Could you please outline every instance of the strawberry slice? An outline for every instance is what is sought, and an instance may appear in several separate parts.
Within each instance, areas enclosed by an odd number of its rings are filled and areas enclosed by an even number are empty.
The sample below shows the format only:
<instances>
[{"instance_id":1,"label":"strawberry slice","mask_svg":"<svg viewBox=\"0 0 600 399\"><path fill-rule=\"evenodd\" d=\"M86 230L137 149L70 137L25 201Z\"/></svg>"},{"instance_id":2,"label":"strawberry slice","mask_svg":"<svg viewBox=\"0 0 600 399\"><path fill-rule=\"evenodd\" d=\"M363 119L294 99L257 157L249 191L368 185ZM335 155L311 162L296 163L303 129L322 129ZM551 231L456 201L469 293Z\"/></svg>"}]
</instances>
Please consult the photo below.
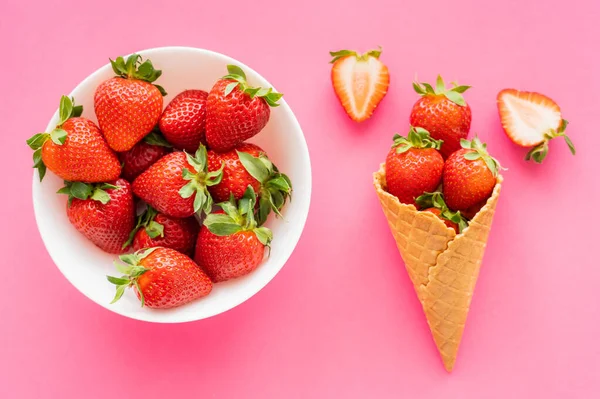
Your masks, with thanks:
<instances>
[{"instance_id":1,"label":"strawberry slice","mask_svg":"<svg viewBox=\"0 0 600 399\"><path fill-rule=\"evenodd\" d=\"M533 92L520 91L513 89L504 89L497 95L497 103L502 125L507 136L516 144L523 147L533 147L528 153L525 160L533 159L536 163L541 163L548 153L548 142L557 137L563 136L573 156L576 152L574 145L570 139L564 132L568 123L561 115L561 111L558 105L550 98L539 93Z\"/></svg>"},{"instance_id":2,"label":"strawberry slice","mask_svg":"<svg viewBox=\"0 0 600 399\"><path fill-rule=\"evenodd\" d=\"M329 53L334 59L330 62L333 64L331 77L335 92L346 112L355 122L362 122L369 118L379 103L387 93L390 79L388 68L379 59L381 48L377 50L372 50L359 55L356 51L343 50Z\"/></svg>"}]
</instances>

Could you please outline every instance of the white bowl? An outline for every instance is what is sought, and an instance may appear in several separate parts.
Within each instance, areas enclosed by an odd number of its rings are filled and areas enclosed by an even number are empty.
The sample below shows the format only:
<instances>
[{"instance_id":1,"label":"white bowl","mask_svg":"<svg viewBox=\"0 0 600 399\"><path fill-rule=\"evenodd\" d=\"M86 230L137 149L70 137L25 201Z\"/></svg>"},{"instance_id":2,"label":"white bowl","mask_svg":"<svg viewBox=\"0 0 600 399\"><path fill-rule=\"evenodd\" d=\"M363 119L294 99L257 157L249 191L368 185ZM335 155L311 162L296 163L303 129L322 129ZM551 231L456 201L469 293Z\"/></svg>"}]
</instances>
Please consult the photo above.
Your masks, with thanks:
<instances>
[{"instance_id":1,"label":"white bowl","mask_svg":"<svg viewBox=\"0 0 600 399\"><path fill-rule=\"evenodd\" d=\"M36 219L43 240L50 255L64 276L83 294L100 305L114 312L135 319L154 322L171 323L199 320L224 312L242 303L260 291L281 269L292 253L301 235L308 214L311 190L311 169L307 145L300 126L291 109L282 98L280 107L272 108L269 123L260 133L249 141L261 146L282 172L286 173L292 181L294 190L292 200L285 205L283 212L284 220L271 218L267 223L274 235L271 253L255 271L248 275L228 282L215 284L214 289L209 296L177 308L166 310L153 310L142 306L130 289L118 303L110 304L115 292L114 286L107 281L105 275L117 275L113 263L117 256L105 253L86 239L70 224L66 214L66 196L55 194L62 185L62 180L49 171L41 184L36 170L33 177L33 200ZM163 99L165 107L175 95L186 89L202 89L208 91L218 78L227 74L226 65L235 64L243 68L251 85L273 87L268 81L249 67L236 60L221 54L201 49L181 47L164 47L137 52L145 59L151 59L155 67L164 71L156 83L162 85L169 94ZM93 97L96 87L103 81L114 75L111 66L107 64L89 76L71 92L77 103L84 106L83 116L97 122L93 106ZM48 124L46 131L53 129L59 119L56 112Z\"/></svg>"}]
</instances>

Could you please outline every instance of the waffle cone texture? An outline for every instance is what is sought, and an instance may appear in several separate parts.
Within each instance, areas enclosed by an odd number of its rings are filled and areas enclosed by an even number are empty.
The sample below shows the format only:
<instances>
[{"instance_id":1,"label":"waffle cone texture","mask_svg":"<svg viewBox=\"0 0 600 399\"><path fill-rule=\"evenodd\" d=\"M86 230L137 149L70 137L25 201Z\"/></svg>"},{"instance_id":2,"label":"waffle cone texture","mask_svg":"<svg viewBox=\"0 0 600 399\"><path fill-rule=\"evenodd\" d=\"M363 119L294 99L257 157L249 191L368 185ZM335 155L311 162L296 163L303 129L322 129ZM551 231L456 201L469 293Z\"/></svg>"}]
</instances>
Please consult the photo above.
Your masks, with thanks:
<instances>
[{"instance_id":1,"label":"waffle cone texture","mask_svg":"<svg viewBox=\"0 0 600 399\"><path fill-rule=\"evenodd\" d=\"M486 245L501 188L502 176L498 176L496 185L488 201L473 218L461 234L457 234L433 213L419 211L412 205L403 204L394 196L386 192L385 164L382 164L379 171L374 174L374 185L384 213L418 297L421 303L434 340L446 369L449 373L454 367Z\"/></svg>"}]
</instances>

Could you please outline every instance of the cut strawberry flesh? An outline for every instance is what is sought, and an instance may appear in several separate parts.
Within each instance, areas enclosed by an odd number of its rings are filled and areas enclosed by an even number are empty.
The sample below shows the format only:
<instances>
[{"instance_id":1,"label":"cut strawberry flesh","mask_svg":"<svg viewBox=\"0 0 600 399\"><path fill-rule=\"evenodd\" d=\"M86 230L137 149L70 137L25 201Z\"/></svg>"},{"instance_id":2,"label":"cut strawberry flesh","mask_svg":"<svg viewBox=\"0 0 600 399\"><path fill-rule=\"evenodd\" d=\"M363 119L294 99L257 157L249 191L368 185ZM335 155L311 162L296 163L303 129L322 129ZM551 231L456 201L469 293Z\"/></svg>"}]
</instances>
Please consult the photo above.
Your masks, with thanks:
<instances>
[{"instance_id":1,"label":"cut strawberry flesh","mask_svg":"<svg viewBox=\"0 0 600 399\"><path fill-rule=\"evenodd\" d=\"M374 109L386 94L389 83L389 74L386 66L381 63L378 59L370 57L366 60L358 60L355 56L350 56L337 62L332 69L332 79L334 88L345 110L353 120L360 122L365 120L370 117Z\"/></svg>"},{"instance_id":2,"label":"cut strawberry flesh","mask_svg":"<svg viewBox=\"0 0 600 399\"><path fill-rule=\"evenodd\" d=\"M512 141L519 145L526 147L530 147L538 144L545 140L544 134L555 131L561 126L562 120L560 108L553 100L541 94L533 92L522 92L512 89L504 89L498 95L498 107L503 127L506 133Z\"/></svg>"}]
</instances>

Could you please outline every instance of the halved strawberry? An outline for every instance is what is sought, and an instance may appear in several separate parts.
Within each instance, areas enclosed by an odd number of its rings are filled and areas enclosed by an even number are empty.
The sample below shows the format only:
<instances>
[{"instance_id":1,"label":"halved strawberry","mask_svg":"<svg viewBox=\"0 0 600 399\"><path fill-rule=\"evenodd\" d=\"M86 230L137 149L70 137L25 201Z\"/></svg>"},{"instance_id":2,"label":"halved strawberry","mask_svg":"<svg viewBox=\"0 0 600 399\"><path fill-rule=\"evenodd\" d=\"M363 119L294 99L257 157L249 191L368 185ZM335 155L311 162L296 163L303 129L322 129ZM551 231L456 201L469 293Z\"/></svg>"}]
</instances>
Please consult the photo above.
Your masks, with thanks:
<instances>
[{"instance_id":1,"label":"halved strawberry","mask_svg":"<svg viewBox=\"0 0 600 399\"><path fill-rule=\"evenodd\" d=\"M331 77L335 92L346 112L355 122L362 122L369 118L379 103L387 93L390 80L388 69L379 59L381 49L373 50L360 54L354 51L344 50L329 53L334 59L330 62L333 64Z\"/></svg>"},{"instance_id":2,"label":"halved strawberry","mask_svg":"<svg viewBox=\"0 0 600 399\"><path fill-rule=\"evenodd\" d=\"M575 155L576 151L572 142L564 132L568 122L562 118L560 107L553 100L546 96L535 92L520 91L513 89L504 89L497 95L497 103L502 125L507 136L516 144L523 147L533 147L528 153L525 160L533 159L536 163L541 163L548 153L548 141L559 136L564 138L572 154Z\"/></svg>"}]
</instances>

